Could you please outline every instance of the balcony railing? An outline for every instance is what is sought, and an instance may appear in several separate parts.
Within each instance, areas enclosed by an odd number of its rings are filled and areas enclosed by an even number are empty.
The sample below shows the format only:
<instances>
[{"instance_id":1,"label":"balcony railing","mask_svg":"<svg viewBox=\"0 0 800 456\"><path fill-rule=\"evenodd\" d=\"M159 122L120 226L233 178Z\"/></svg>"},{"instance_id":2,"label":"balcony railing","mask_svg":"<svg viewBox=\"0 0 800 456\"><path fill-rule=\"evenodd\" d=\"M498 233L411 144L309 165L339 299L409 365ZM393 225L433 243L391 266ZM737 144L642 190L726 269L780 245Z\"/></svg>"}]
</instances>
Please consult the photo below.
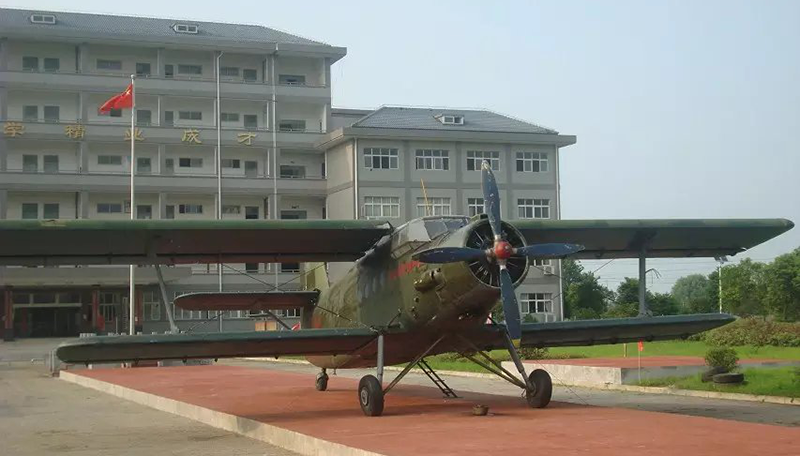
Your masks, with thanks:
<instances>
[{"instance_id":1,"label":"balcony railing","mask_svg":"<svg viewBox=\"0 0 800 456\"><path fill-rule=\"evenodd\" d=\"M0 123L9 122L14 122L24 124L44 125L45 124L69 125L96 126L101 127L105 126L122 127L130 128L130 117L126 119L123 117L118 120L111 120L99 122L88 122L77 119L28 119L17 117L9 117L0 121ZM216 124L184 123L186 121L180 121L180 123L174 123L170 124L149 122L136 122L136 127L171 129L189 129L193 128L212 129L216 128ZM270 132L273 130L268 126L227 126L223 125L222 131L249 131ZM282 128L278 127L277 132L282 133L327 133L326 130L310 128Z\"/></svg>"}]
</instances>

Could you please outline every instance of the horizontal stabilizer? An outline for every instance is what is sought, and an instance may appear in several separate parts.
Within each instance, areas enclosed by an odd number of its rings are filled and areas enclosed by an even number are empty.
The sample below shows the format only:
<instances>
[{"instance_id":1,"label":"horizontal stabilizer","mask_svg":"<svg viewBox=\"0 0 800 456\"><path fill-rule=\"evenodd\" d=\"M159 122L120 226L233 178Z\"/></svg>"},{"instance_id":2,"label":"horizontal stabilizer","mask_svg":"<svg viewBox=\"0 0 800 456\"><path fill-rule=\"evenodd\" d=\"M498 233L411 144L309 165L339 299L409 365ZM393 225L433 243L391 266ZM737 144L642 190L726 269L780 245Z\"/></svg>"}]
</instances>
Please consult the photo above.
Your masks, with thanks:
<instances>
[{"instance_id":1,"label":"horizontal stabilizer","mask_svg":"<svg viewBox=\"0 0 800 456\"><path fill-rule=\"evenodd\" d=\"M230 311L239 310L260 311L276 309L285 309L313 307L317 302L319 295L319 291L308 291L266 292L228 292L192 293L183 295L175 299L174 304L181 309L197 311Z\"/></svg>"}]
</instances>

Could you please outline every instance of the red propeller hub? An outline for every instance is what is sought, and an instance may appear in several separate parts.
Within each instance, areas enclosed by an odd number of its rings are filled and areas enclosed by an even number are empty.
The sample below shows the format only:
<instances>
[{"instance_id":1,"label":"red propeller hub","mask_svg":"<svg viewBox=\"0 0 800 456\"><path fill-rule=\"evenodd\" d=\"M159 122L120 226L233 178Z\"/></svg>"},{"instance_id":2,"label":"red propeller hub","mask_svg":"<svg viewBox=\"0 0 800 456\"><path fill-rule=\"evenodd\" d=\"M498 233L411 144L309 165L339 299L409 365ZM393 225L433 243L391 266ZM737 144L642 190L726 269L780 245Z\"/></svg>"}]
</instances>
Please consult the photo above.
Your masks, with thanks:
<instances>
[{"instance_id":1,"label":"red propeller hub","mask_svg":"<svg viewBox=\"0 0 800 456\"><path fill-rule=\"evenodd\" d=\"M493 250L495 257L500 260L506 260L513 255L513 248L510 243L504 240L495 242Z\"/></svg>"}]
</instances>

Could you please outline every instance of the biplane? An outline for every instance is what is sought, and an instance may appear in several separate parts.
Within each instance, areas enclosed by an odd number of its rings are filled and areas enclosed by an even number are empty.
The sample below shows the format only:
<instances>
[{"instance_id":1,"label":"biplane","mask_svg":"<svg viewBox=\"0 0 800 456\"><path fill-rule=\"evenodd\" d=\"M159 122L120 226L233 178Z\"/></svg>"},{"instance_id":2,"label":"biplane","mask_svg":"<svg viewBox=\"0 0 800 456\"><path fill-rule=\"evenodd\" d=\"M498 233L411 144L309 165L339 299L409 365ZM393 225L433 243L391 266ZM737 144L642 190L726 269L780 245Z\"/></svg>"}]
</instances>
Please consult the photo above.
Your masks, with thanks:
<instances>
[{"instance_id":1,"label":"biplane","mask_svg":"<svg viewBox=\"0 0 800 456\"><path fill-rule=\"evenodd\" d=\"M792 222L782 219L696 220L521 220L510 222L501 220L499 190L490 167L485 162L481 173L486 213L475 216L427 216L397 227L379 220L239 221L96 221L92 220L0 221L0 265L91 265L128 264L157 266L193 263L298 262L309 263L305 290L289 291L195 293L178 297L173 304L184 309L213 311L242 310L271 313L277 309L302 309L302 330L110 336L91 337L64 342L57 350L57 356L66 363L136 362L150 360L304 355L321 369L316 379L316 390L327 389L328 369L375 367L375 375L365 375L358 384L358 402L366 416L382 415L385 395L415 366L421 366L445 393L449 390L425 361L427 356L454 351L522 389L530 407L545 407L550 401L553 384L549 374L540 368L527 373L518 353L520 347L557 347L681 338L726 324L735 318L727 313L649 317L641 289L640 316L634 318L536 323L522 323L514 289L525 279L531 260L570 257L581 259L640 258L640 272L646 257L712 257L737 254L791 229ZM343 278L330 285L325 271L324 262L355 262ZM508 349L518 373L510 372L486 353L494 349ZM405 363L405 368L384 386L384 366ZM490 314L499 301L502 305L505 322L491 321Z\"/></svg>"}]
</instances>

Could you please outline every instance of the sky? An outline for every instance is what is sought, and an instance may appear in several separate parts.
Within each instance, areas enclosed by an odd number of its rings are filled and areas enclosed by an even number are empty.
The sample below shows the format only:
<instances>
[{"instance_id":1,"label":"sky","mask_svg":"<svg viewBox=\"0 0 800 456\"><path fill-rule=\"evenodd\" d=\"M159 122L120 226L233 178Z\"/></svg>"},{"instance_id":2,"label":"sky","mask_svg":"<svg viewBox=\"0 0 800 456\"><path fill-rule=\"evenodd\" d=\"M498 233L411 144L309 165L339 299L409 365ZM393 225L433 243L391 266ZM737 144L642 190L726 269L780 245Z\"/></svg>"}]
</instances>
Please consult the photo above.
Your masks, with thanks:
<instances>
[{"instance_id":1,"label":"sky","mask_svg":"<svg viewBox=\"0 0 800 456\"><path fill-rule=\"evenodd\" d=\"M257 2L157 1L115 2L88 0L69 2L69 11L137 15L264 25L348 49L348 55L332 67L333 104L338 107L371 108L382 104L486 108L577 136L577 144L561 149L562 218L740 218L781 217L800 222L800 1L549 1L531 2L410 1L396 2L350 1ZM649 261L662 277L650 273L647 285L656 291L667 291L682 275L711 272L717 263L712 259L671 259ZM732 259L767 261L800 246L800 227ZM637 276L637 260L583 262L613 289L622 278ZM63 0L0 1L6 7L65 10Z\"/></svg>"}]
</instances>

